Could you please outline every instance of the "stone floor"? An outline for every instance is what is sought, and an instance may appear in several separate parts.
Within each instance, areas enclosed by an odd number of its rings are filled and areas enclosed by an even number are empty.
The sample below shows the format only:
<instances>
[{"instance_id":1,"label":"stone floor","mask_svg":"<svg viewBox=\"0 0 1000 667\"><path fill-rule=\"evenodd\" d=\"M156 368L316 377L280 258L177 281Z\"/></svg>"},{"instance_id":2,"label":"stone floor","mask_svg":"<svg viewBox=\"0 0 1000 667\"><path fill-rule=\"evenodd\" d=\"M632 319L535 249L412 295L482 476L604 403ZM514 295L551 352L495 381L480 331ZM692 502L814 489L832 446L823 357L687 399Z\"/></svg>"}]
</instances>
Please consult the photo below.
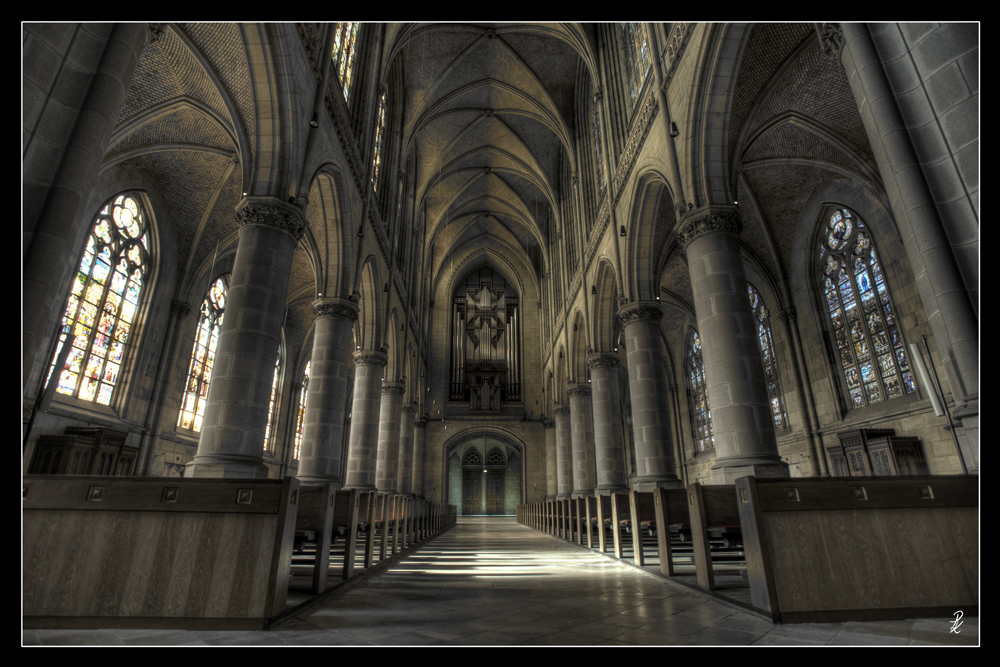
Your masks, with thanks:
<instances>
[{"instance_id":1,"label":"stone floor","mask_svg":"<svg viewBox=\"0 0 1000 667\"><path fill-rule=\"evenodd\" d=\"M813 645L979 645L978 617L965 617L958 634L950 632L952 618L893 621L774 625L740 609L621 564L583 548L518 525L513 518L468 517L397 565L268 631L90 630L23 629L23 645L590 645Z\"/></svg>"}]
</instances>

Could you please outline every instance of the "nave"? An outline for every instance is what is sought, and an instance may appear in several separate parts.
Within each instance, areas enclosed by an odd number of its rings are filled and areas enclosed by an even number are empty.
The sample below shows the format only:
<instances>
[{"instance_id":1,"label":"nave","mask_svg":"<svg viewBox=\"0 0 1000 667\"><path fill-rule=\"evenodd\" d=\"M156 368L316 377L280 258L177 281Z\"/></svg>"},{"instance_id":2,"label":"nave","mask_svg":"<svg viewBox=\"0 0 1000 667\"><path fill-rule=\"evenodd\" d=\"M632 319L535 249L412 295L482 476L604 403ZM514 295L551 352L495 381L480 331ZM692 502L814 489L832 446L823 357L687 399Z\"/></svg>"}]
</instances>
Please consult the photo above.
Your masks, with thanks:
<instances>
[{"instance_id":1,"label":"nave","mask_svg":"<svg viewBox=\"0 0 1000 667\"><path fill-rule=\"evenodd\" d=\"M964 617L957 633L950 632L954 618L867 622L774 624L699 592L620 563L597 552L518 525L513 517L459 517L455 526L434 537L398 564L362 583L330 597L269 631L23 629L23 645L274 645L278 646L467 645L485 646L666 645L720 646L725 645L813 646L830 645L920 645L975 646L979 644L978 617Z\"/></svg>"}]
</instances>

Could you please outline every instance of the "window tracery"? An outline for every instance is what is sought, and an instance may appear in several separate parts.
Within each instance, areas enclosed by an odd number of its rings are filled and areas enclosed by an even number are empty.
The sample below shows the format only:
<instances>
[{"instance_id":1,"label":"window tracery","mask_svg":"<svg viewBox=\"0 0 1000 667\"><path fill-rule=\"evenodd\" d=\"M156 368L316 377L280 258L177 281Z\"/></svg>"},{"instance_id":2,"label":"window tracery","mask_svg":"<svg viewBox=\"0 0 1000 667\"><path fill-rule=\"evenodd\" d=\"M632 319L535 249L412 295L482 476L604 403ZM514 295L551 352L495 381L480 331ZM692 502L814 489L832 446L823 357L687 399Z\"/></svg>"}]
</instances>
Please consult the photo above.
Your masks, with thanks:
<instances>
[{"instance_id":1,"label":"window tracery","mask_svg":"<svg viewBox=\"0 0 1000 667\"><path fill-rule=\"evenodd\" d=\"M385 126L386 106L386 92L383 90L380 96L378 108L377 123L374 151L372 162L372 179L373 191L377 192L378 190L381 162L382 147L383 143Z\"/></svg>"},{"instance_id":2,"label":"window tracery","mask_svg":"<svg viewBox=\"0 0 1000 667\"><path fill-rule=\"evenodd\" d=\"M847 386L851 408L859 408L884 400L900 397L915 390L915 384L889 291L873 241L863 222L846 209L837 209L827 220L818 254L820 277L840 364Z\"/></svg>"},{"instance_id":3,"label":"window tracery","mask_svg":"<svg viewBox=\"0 0 1000 667\"><path fill-rule=\"evenodd\" d=\"M178 420L178 426L200 432L220 333L223 320L228 291L228 276L220 276L211 286L201 306L197 331Z\"/></svg>"},{"instance_id":4,"label":"window tracery","mask_svg":"<svg viewBox=\"0 0 1000 667\"><path fill-rule=\"evenodd\" d=\"M96 217L64 311L59 342L51 364L46 382L50 379L63 347L73 337L56 388L58 393L109 406L124 361L126 346L136 317L149 266L149 241L144 214L137 197L121 194L103 207Z\"/></svg>"},{"instance_id":5,"label":"window tracery","mask_svg":"<svg viewBox=\"0 0 1000 667\"><path fill-rule=\"evenodd\" d=\"M650 68L651 63L645 23L620 23L618 44L627 77L630 100L633 110L638 100Z\"/></svg>"},{"instance_id":6,"label":"window tracery","mask_svg":"<svg viewBox=\"0 0 1000 667\"><path fill-rule=\"evenodd\" d=\"M747 286L750 303L757 329L757 336L762 356L769 395L769 402L774 422L775 429L783 429L787 424L787 416L785 412L773 342L768 311L756 289L749 282Z\"/></svg>"},{"instance_id":7,"label":"window tracery","mask_svg":"<svg viewBox=\"0 0 1000 667\"><path fill-rule=\"evenodd\" d=\"M705 377L701 343L697 332L693 332L688 346L687 373L689 396L692 408L693 426L698 449L702 451L714 448L714 435L712 425L710 408Z\"/></svg>"},{"instance_id":8,"label":"window tracery","mask_svg":"<svg viewBox=\"0 0 1000 667\"><path fill-rule=\"evenodd\" d=\"M268 411L267 425L265 430L264 451L273 455L274 444L271 438L272 421L275 407L280 369L281 357L280 350L276 359Z\"/></svg>"},{"instance_id":9,"label":"window tracery","mask_svg":"<svg viewBox=\"0 0 1000 667\"><path fill-rule=\"evenodd\" d=\"M310 375L311 361L306 364L304 371L299 400L298 414L296 424L296 433L294 443L292 458L298 461L300 454L301 442L304 431L304 420Z\"/></svg>"},{"instance_id":10,"label":"window tracery","mask_svg":"<svg viewBox=\"0 0 1000 667\"><path fill-rule=\"evenodd\" d=\"M359 25L358 23L337 23L334 28L335 32L332 55L334 68L340 82L346 102L350 103L350 96Z\"/></svg>"}]
</instances>

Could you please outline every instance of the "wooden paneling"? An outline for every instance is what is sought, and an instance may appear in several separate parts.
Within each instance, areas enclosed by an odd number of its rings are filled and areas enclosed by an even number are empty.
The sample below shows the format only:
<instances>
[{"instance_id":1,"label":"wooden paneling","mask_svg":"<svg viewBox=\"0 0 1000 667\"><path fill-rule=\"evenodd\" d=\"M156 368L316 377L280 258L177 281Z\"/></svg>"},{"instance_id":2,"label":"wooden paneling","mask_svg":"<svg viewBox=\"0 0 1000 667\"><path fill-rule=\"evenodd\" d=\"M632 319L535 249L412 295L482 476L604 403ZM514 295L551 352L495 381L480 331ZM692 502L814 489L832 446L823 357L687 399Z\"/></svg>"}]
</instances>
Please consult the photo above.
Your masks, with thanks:
<instances>
[{"instance_id":1,"label":"wooden paneling","mask_svg":"<svg viewBox=\"0 0 1000 667\"><path fill-rule=\"evenodd\" d=\"M177 617L213 619L267 619L285 609L298 493L298 480L192 480L32 477L24 477L23 545L24 617ZM185 506L201 495L217 505L226 499L224 511ZM154 510L150 498L162 498L166 487L178 487L177 501L161 500ZM105 485L101 500L86 500L96 483ZM245 499L249 490L250 502L236 503L238 497Z\"/></svg>"}]
</instances>

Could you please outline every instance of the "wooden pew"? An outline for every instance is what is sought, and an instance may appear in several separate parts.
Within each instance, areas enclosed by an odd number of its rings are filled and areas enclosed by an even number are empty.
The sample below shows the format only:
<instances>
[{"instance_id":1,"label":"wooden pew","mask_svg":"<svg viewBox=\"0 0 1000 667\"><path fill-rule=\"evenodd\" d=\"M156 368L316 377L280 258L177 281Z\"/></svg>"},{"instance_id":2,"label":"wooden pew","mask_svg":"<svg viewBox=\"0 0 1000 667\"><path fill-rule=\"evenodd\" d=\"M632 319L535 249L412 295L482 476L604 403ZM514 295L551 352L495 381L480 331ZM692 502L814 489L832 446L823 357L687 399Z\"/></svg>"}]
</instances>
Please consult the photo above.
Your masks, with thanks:
<instances>
[{"instance_id":1,"label":"wooden pew","mask_svg":"<svg viewBox=\"0 0 1000 667\"><path fill-rule=\"evenodd\" d=\"M613 540L615 558L622 559L624 552L621 525L622 520L629 517L628 495L621 493L610 493L611 505L610 521L613 533Z\"/></svg>"},{"instance_id":2,"label":"wooden pew","mask_svg":"<svg viewBox=\"0 0 1000 667\"><path fill-rule=\"evenodd\" d=\"M576 542L581 545L585 545L584 530L583 532L584 522L583 516L586 508L586 497L579 497L573 500L576 519Z\"/></svg>"},{"instance_id":3,"label":"wooden pew","mask_svg":"<svg viewBox=\"0 0 1000 667\"><path fill-rule=\"evenodd\" d=\"M630 513L630 529L632 540L634 561L637 566L645 566L645 556L643 550L643 532L649 529L656 530L657 526L653 493L632 491L629 495Z\"/></svg>"},{"instance_id":4,"label":"wooden pew","mask_svg":"<svg viewBox=\"0 0 1000 667\"><path fill-rule=\"evenodd\" d=\"M594 548L594 541L595 535L594 526L594 522L596 518L596 500L595 496L588 496L584 499L585 511L586 535L586 546L591 549Z\"/></svg>"},{"instance_id":5,"label":"wooden pew","mask_svg":"<svg viewBox=\"0 0 1000 667\"><path fill-rule=\"evenodd\" d=\"M715 590L716 586L709 541L711 532L718 535L733 534L739 530L740 518L736 500L735 485L704 485L695 483L688 486L689 517L691 528L697 585L708 590Z\"/></svg>"},{"instance_id":6,"label":"wooden pew","mask_svg":"<svg viewBox=\"0 0 1000 667\"><path fill-rule=\"evenodd\" d=\"M685 527L689 527L689 515L687 501L687 493L685 489L672 489L658 488L653 491L658 551L661 573L667 576L675 575L674 568L669 526L680 524Z\"/></svg>"},{"instance_id":7,"label":"wooden pew","mask_svg":"<svg viewBox=\"0 0 1000 667\"><path fill-rule=\"evenodd\" d=\"M751 476L738 479L735 485L747 559L752 605L785 622L820 622L933 617L950 617L959 609L967 615L978 615L979 601L979 493L977 476L922 476L879 478L811 478L757 479Z\"/></svg>"},{"instance_id":8,"label":"wooden pew","mask_svg":"<svg viewBox=\"0 0 1000 667\"><path fill-rule=\"evenodd\" d=\"M22 478L22 506L23 620L28 627L261 629L267 620L285 611L300 487L297 479L272 480L42 475Z\"/></svg>"},{"instance_id":9,"label":"wooden pew","mask_svg":"<svg viewBox=\"0 0 1000 667\"><path fill-rule=\"evenodd\" d=\"M337 491L334 503L334 510L332 526L334 530L342 531L345 536L342 575L342 579L347 579L354 575L354 563L360 505L360 500L362 492L357 489Z\"/></svg>"},{"instance_id":10,"label":"wooden pew","mask_svg":"<svg viewBox=\"0 0 1000 667\"><path fill-rule=\"evenodd\" d=\"M607 529L610 525L610 521L612 505L611 496L603 495L597 497L596 501L597 509L597 527L599 539L599 550L602 554L607 552Z\"/></svg>"},{"instance_id":11,"label":"wooden pew","mask_svg":"<svg viewBox=\"0 0 1000 667\"><path fill-rule=\"evenodd\" d=\"M303 542L308 541L315 543L316 547L311 587L312 594L318 594L327 589L330 555L330 549L332 541L334 508L336 493L330 484L319 486L300 486L299 507L296 517L295 532L295 552L299 551Z\"/></svg>"}]
</instances>

